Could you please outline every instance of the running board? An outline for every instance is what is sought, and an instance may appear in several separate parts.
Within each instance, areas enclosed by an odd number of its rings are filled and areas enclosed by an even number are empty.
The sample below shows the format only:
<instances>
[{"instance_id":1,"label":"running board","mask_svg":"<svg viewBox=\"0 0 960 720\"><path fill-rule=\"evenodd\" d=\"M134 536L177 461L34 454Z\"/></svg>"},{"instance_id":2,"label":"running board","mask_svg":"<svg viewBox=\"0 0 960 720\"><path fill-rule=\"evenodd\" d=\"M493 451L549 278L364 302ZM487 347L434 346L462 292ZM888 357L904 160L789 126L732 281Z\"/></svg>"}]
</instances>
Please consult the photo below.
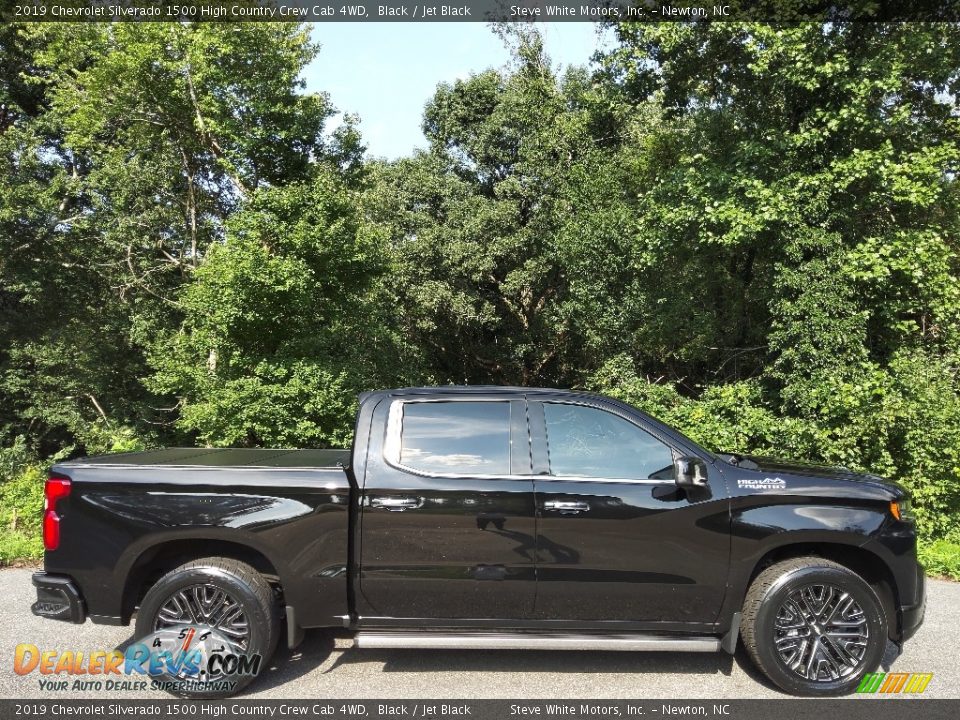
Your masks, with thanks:
<instances>
[{"instance_id":1,"label":"running board","mask_svg":"<svg viewBox=\"0 0 960 720\"><path fill-rule=\"evenodd\" d=\"M361 630L354 637L354 648L397 649L438 649L449 650L472 649L517 650L566 650L716 652L721 649L721 639L709 636L666 636L658 635L537 632L452 632L409 630Z\"/></svg>"}]
</instances>

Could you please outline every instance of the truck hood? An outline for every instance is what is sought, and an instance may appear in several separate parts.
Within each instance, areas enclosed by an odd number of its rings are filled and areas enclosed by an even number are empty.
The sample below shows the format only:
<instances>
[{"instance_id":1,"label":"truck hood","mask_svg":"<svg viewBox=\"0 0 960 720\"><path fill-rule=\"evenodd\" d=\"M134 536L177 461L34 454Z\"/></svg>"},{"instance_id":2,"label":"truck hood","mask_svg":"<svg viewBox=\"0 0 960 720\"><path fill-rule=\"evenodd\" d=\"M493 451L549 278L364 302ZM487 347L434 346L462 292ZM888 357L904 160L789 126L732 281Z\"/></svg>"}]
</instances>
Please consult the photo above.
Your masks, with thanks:
<instances>
[{"instance_id":1,"label":"truck hood","mask_svg":"<svg viewBox=\"0 0 960 720\"><path fill-rule=\"evenodd\" d=\"M907 497L908 493L902 486L895 482L872 474L857 472L845 468L763 456L747 455L732 453L722 453L720 458L740 468L755 470L773 475L782 473L810 478L820 478L861 484L890 493L892 500L899 500Z\"/></svg>"}]
</instances>

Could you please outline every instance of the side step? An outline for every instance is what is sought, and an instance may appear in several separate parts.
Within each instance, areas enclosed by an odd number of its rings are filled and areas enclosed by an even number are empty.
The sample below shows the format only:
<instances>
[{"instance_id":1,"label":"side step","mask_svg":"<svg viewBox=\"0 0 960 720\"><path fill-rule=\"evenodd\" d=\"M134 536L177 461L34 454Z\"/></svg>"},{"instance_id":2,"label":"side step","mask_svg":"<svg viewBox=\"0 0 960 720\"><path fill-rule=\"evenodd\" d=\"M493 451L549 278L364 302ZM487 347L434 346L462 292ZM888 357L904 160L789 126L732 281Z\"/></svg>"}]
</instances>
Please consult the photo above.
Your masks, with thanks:
<instances>
[{"instance_id":1,"label":"side step","mask_svg":"<svg viewBox=\"0 0 960 720\"><path fill-rule=\"evenodd\" d=\"M451 632L416 630L361 630L354 637L354 648L400 649L431 649L566 650L705 652L718 652L722 646L720 638L708 636L674 636L627 634L573 633L518 631L514 632Z\"/></svg>"}]
</instances>

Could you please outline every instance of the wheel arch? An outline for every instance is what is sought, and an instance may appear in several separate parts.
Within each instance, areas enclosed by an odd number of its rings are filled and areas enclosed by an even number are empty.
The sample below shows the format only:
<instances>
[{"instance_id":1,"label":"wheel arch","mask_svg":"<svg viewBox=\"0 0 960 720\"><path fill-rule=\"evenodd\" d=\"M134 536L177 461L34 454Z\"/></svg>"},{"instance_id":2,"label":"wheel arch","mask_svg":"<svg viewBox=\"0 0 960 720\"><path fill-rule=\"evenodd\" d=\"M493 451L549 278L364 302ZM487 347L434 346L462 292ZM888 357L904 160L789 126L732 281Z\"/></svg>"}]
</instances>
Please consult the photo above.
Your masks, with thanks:
<instances>
[{"instance_id":1,"label":"wheel arch","mask_svg":"<svg viewBox=\"0 0 960 720\"><path fill-rule=\"evenodd\" d=\"M783 561L803 557L818 557L832 561L848 569L864 579L874 590L878 596L887 619L888 632L892 638L897 630L897 610L899 599L895 579L892 571L882 558L863 546L838 542L822 541L820 542L800 542L783 544L770 549L754 563L752 570L738 597L738 607L742 605L748 589L758 575L766 568Z\"/></svg>"},{"instance_id":2,"label":"wheel arch","mask_svg":"<svg viewBox=\"0 0 960 720\"><path fill-rule=\"evenodd\" d=\"M261 550L243 542L218 538L181 537L160 542L144 549L132 560L123 583L121 606L122 620L127 623L152 585L169 571L187 562L205 557L224 557L244 562L257 570L282 596L283 588L280 573L275 563Z\"/></svg>"}]
</instances>

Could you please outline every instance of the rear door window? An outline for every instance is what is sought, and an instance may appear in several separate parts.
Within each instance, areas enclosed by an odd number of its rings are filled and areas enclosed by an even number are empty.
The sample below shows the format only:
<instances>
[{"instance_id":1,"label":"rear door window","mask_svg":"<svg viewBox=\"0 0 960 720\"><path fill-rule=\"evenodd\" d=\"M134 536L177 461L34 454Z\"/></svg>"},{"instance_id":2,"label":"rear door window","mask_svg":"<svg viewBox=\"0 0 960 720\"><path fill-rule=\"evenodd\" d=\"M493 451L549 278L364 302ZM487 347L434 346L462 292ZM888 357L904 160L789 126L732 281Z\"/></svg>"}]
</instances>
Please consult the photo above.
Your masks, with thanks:
<instances>
[{"instance_id":1,"label":"rear door window","mask_svg":"<svg viewBox=\"0 0 960 720\"><path fill-rule=\"evenodd\" d=\"M453 401L449 402L403 402L400 435L399 460L401 465L417 471L438 474L477 475L507 475L511 473L511 403L507 401Z\"/></svg>"}]
</instances>

